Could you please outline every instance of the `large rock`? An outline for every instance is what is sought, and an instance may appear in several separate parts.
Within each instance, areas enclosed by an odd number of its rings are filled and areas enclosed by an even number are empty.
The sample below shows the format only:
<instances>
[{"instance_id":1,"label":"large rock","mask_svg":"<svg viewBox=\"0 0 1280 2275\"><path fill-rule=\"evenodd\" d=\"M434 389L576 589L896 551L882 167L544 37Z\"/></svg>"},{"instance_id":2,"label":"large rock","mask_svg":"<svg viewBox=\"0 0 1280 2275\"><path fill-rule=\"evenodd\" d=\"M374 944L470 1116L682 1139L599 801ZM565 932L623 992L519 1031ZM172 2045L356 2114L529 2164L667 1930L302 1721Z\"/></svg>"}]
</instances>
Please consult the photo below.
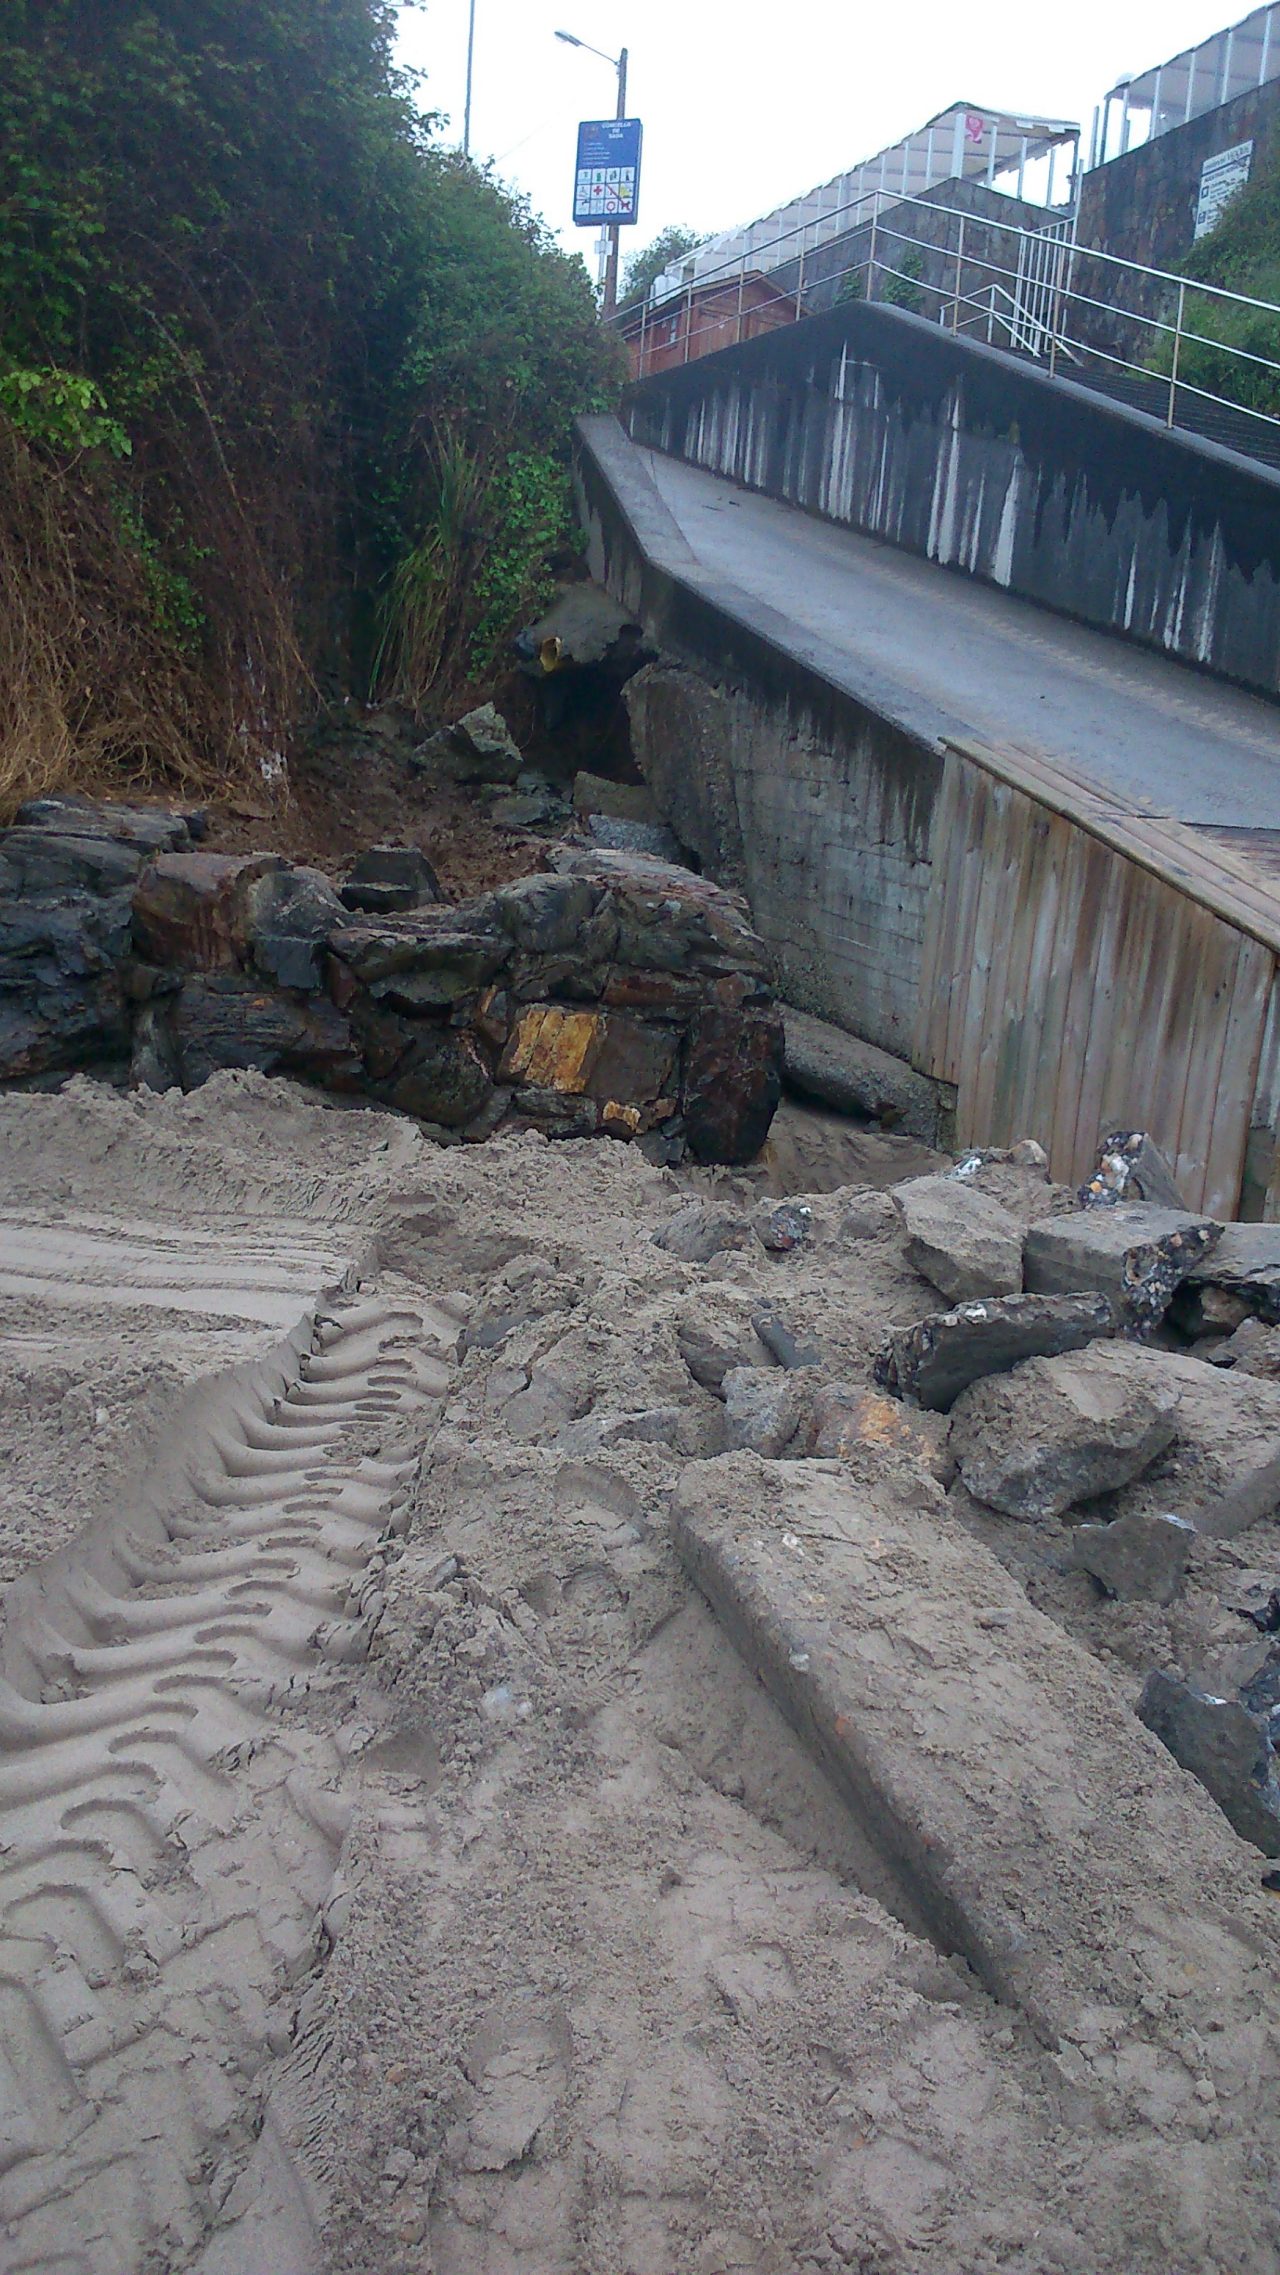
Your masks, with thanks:
<instances>
[{"instance_id":1,"label":"large rock","mask_svg":"<svg viewBox=\"0 0 1280 2275\"><path fill-rule=\"evenodd\" d=\"M997 1202L954 1177L943 1174L908 1181L894 1189L893 1198L907 1234L906 1253L909 1263L953 1303L1014 1294L1022 1288L1022 1229Z\"/></svg>"},{"instance_id":2,"label":"large rock","mask_svg":"<svg viewBox=\"0 0 1280 2275\"><path fill-rule=\"evenodd\" d=\"M739 886L746 878L746 862L735 787L732 752L733 720L729 701L692 671L655 661L631 678L623 691L633 753L659 813L681 843L695 851L708 873Z\"/></svg>"},{"instance_id":3,"label":"large rock","mask_svg":"<svg viewBox=\"0 0 1280 2275\"><path fill-rule=\"evenodd\" d=\"M968 1304L928 1317L892 1335L876 1360L876 1381L899 1397L913 1400L923 1408L945 1412L968 1385L989 1375L1003 1373L1032 1357L1051 1357L1082 1348L1113 1331L1113 1316L1109 1299L1097 1293L1060 1296L1013 1295Z\"/></svg>"},{"instance_id":4,"label":"large rock","mask_svg":"<svg viewBox=\"0 0 1280 2275\"><path fill-rule=\"evenodd\" d=\"M828 1381L814 1392L795 1451L806 1456L851 1462L861 1466L868 1455L878 1465L897 1456L919 1466L941 1484L949 1483L956 1470L947 1445L947 1424L939 1418L905 1406L862 1385Z\"/></svg>"},{"instance_id":5,"label":"large rock","mask_svg":"<svg viewBox=\"0 0 1280 2275\"><path fill-rule=\"evenodd\" d=\"M1177 1294L1173 1315L1177 1324L1192 1335L1236 1329L1246 1318L1255 1318L1272 1327L1280 1323L1280 1224L1228 1223L1205 1259L1191 1269Z\"/></svg>"},{"instance_id":6,"label":"large rock","mask_svg":"<svg viewBox=\"0 0 1280 2275\"><path fill-rule=\"evenodd\" d=\"M16 827L4 833L3 844L7 889L24 898L81 892L104 895L132 888L146 857L144 849L101 832L78 835L42 827Z\"/></svg>"},{"instance_id":7,"label":"large rock","mask_svg":"<svg viewBox=\"0 0 1280 2275\"><path fill-rule=\"evenodd\" d=\"M645 783L619 783L583 770L574 777L572 797L574 811L583 819L595 816L636 823L656 823L659 818L650 790Z\"/></svg>"},{"instance_id":8,"label":"large rock","mask_svg":"<svg viewBox=\"0 0 1280 2275\"><path fill-rule=\"evenodd\" d=\"M270 853L239 856L182 851L158 855L143 872L133 893L133 935L140 954L152 964L193 972L242 969L250 959L252 910L250 888L269 874L286 869L282 857Z\"/></svg>"},{"instance_id":9,"label":"large rock","mask_svg":"<svg viewBox=\"0 0 1280 2275\"><path fill-rule=\"evenodd\" d=\"M510 959L510 944L483 903L454 908L427 909L385 918L348 919L330 935L329 947L338 969L330 981L336 999L346 1007L348 984L361 984L375 1000L410 1017L441 1012L477 996Z\"/></svg>"},{"instance_id":10,"label":"large rock","mask_svg":"<svg viewBox=\"0 0 1280 2275\"><path fill-rule=\"evenodd\" d=\"M131 997L127 979L131 934L131 893L144 860L155 848L188 844L190 817L156 808L134 810L67 797L30 800L20 809L17 826L0 835L0 1081L29 1081L76 1068L127 1065L131 1050Z\"/></svg>"},{"instance_id":11,"label":"large rock","mask_svg":"<svg viewBox=\"0 0 1280 2275\"><path fill-rule=\"evenodd\" d=\"M1072 1567L1090 1573L1111 1596L1124 1601L1147 1600L1164 1606L1172 1602L1182 1587L1196 1534L1195 1526L1174 1514L1132 1511L1104 1525L1081 1524L1072 1531L1067 1557Z\"/></svg>"},{"instance_id":12,"label":"large rock","mask_svg":"<svg viewBox=\"0 0 1280 2275\"><path fill-rule=\"evenodd\" d=\"M938 1087L905 1062L838 1028L789 1005L782 1005L785 1045L784 1073L789 1086L801 1095L849 1114L869 1119L935 1147L942 1142L944 1116Z\"/></svg>"},{"instance_id":13,"label":"large rock","mask_svg":"<svg viewBox=\"0 0 1280 2275\"><path fill-rule=\"evenodd\" d=\"M963 1392L954 1407L950 1442L963 1482L974 1497L1012 1517L1033 1521L1059 1517L1072 1505L1124 1485L1143 1472L1174 1439L1179 1401L1177 1390L1131 1362L1145 1356L1113 1343L1096 1343L1086 1350L1051 1359L1032 1359L1004 1376L986 1378Z\"/></svg>"},{"instance_id":14,"label":"large rock","mask_svg":"<svg viewBox=\"0 0 1280 2275\"><path fill-rule=\"evenodd\" d=\"M127 892L98 896L83 892L25 900L0 890L0 1082L24 1081L49 1073L97 1065L129 1056L129 1008L123 985L124 965L130 943L130 900Z\"/></svg>"},{"instance_id":15,"label":"large rock","mask_svg":"<svg viewBox=\"0 0 1280 2275\"><path fill-rule=\"evenodd\" d=\"M1280 1856L1280 1787L1266 1727L1238 1702L1214 1697L1173 1675L1158 1670L1147 1678L1138 1705L1138 1714L1177 1761L1203 1784L1238 1833L1269 1857Z\"/></svg>"},{"instance_id":16,"label":"large rock","mask_svg":"<svg viewBox=\"0 0 1280 2275\"><path fill-rule=\"evenodd\" d=\"M754 1158L765 1142L781 1095L782 1023L771 1007L761 1006L754 1017L744 1018L739 1010L712 1009L701 1013L692 1021L685 1056L681 1104L689 1151L701 1163L745 1164Z\"/></svg>"},{"instance_id":17,"label":"large rock","mask_svg":"<svg viewBox=\"0 0 1280 2275\"><path fill-rule=\"evenodd\" d=\"M390 846L368 848L358 856L337 896L347 910L366 913L395 913L440 901L444 897L437 874L424 853L416 846Z\"/></svg>"},{"instance_id":18,"label":"large rock","mask_svg":"<svg viewBox=\"0 0 1280 2275\"><path fill-rule=\"evenodd\" d=\"M19 827L79 839L96 837L139 849L145 855L183 848L203 835L206 817L199 809L158 806L129 806L68 795L37 798L24 802L15 817Z\"/></svg>"},{"instance_id":19,"label":"large rock","mask_svg":"<svg viewBox=\"0 0 1280 2275\"><path fill-rule=\"evenodd\" d=\"M168 1015L174 1058L183 1088L196 1088L220 1069L237 1068L304 1077L344 1089L358 1088L361 1070L348 1021L324 998L296 1000L241 973L209 972L186 977Z\"/></svg>"},{"instance_id":20,"label":"large rock","mask_svg":"<svg viewBox=\"0 0 1280 2275\"><path fill-rule=\"evenodd\" d=\"M725 1443L728 1451L750 1451L768 1459L779 1458L795 1438L800 1427L803 1410L802 1399L793 1378L780 1370L746 1368L731 1369L724 1375L722 1388L725 1410Z\"/></svg>"},{"instance_id":21,"label":"large rock","mask_svg":"<svg viewBox=\"0 0 1280 2275\"><path fill-rule=\"evenodd\" d=\"M1115 1207L1091 1209L1043 1220L1030 1229L1024 1243L1024 1275L1027 1292L1061 1294L1093 1289L1109 1297L1119 1318L1136 1326L1151 1327L1161 1319L1176 1288L1217 1245L1222 1228L1214 1220L1149 1204L1120 1202Z\"/></svg>"},{"instance_id":22,"label":"large rock","mask_svg":"<svg viewBox=\"0 0 1280 2275\"><path fill-rule=\"evenodd\" d=\"M514 785L525 761L504 719L492 704L485 704L466 714L463 718L429 738L412 754L411 763L421 771L437 771L460 781Z\"/></svg>"},{"instance_id":23,"label":"large rock","mask_svg":"<svg viewBox=\"0 0 1280 2275\"><path fill-rule=\"evenodd\" d=\"M287 989L310 993L323 987L326 945L336 926L344 922L347 912L322 873L306 867L270 870L248 883L244 907L244 928L249 959L260 974Z\"/></svg>"}]
</instances>

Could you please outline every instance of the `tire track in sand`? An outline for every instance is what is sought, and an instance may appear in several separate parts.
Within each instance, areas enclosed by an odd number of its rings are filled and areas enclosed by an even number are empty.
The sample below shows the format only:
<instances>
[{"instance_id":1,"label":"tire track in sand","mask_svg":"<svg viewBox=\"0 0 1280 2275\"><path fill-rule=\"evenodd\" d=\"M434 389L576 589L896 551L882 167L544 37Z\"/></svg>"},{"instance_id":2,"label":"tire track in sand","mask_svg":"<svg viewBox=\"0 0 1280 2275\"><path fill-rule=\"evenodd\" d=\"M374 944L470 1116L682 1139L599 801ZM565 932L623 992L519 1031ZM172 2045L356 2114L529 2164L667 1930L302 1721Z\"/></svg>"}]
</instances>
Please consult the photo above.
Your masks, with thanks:
<instances>
[{"instance_id":1,"label":"tire track in sand","mask_svg":"<svg viewBox=\"0 0 1280 2275\"><path fill-rule=\"evenodd\" d=\"M372 1459L360 1445L415 1408L436 1408L448 1382L456 1325L410 1306L353 1296L298 1331L276 1356L209 1387L176 1459L139 1517L105 1526L21 1581L11 1597L7 1679L0 1686L0 2258L5 2275L169 2275L191 2266L251 2270L242 2250L251 2232L255 2275L299 2275L312 2262L315 2228L305 2176L278 2143L263 2205L265 2089L275 2058L289 2051L296 1989L326 1951L342 1919L340 1853L348 1816L339 1750L304 1700L323 1663L365 1658L379 1619L388 1546L407 1525L410 1461Z\"/></svg>"}]
</instances>

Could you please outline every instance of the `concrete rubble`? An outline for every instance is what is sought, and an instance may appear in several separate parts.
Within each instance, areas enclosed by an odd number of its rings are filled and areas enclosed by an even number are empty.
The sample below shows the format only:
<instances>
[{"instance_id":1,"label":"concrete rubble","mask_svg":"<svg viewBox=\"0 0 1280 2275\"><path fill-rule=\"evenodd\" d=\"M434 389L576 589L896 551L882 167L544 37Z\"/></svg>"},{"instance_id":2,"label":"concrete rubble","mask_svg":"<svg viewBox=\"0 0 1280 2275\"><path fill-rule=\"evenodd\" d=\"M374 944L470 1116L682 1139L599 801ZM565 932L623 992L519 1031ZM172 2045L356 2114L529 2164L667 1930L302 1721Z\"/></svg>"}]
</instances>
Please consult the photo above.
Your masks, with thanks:
<instances>
[{"instance_id":1,"label":"concrete rubble","mask_svg":"<svg viewBox=\"0 0 1280 2275\"><path fill-rule=\"evenodd\" d=\"M1025 1360L1009 1374L989 1377L963 1392L953 1408L951 1445L962 1479L975 1498L1015 1518L1032 1522L1061 1516L1068 1508L1124 1485L1140 1475L1174 1440L1179 1400L1177 1388L1147 1377L1133 1363L1136 1354L1114 1343L1095 1343L1085 1350L1053 1358Z\"/></svg>"},{"instance_id":2,"label":"concrete rubble","mask_svg":"<svg viewBox=\"0 0 1280 2275\"><path fill-rule=\"evenodd\" d=\"M1215 1247L1223 1228L1211 1219L1146 1203L1119 1202L1116 1206L1056 1217L1034 1225L1027 1234L1024 1252L1025 1287L1032 1293L1065 1294L1091 1289L1106 1295L1114 1304L1119 1319L1136 1328L1153 1328L1163 1316L1176 1289Z\"/></svg>"},{"instance_id":3,"label":"concrete rubble","mask_svg":"<svg viewBox=\"0 0 1280 2275\"><path fill-rule=\"evenodd\" d=\"M16 1310L0 1348L0 1446L18 1490L0 1503L0 1649L9 1779L51 1777L59 1811L95 1807L107 1759L112 1839L58 1840L58 1876L116 1915L162 1888L190 1936L142 1907L123 1962L66 1906L56 1950L33 1962L53 2043L115 2067L78 2133L21 2110L0 2210L31 2265L58 2264L60 2199L87 2233L136 2220L157 2266L177 2233L211 2275L279 2268L532 2275L560 2267L937 2275L1244 2275L1278 2262L1279 1918L1262 1874L1280 1839L1280 1384L1247 1370L1263 1315L1223 1367L1180 1337L1169 1297L1192 1269L1214 1270L1216 1224L1142 1201L1082 1208L1029 1141L905 1179L901 1137L858 1133L860 1178L786 1184L775 1153L743 1158L781 1074L779 1014L738 904L689 873L582 852L456 906L384 847L342 889L422 898L353 908L321 873L268 856L212 856L183 831L152 846L61 821L46 850L20 836L16 862L51 903L123 899L129 940L114 966L123 1046L172 1090L0 1097L0 1293ZM145 1493L101 1426L122 1344L146 1349L150 1303L197 1302L271 1325L188 1410L153 1390ZM21 1941L54 1819L21 1798L7 1816L0 1927ZM177 2151L126 2113L147 2103L155 2019L180 2051L163 2074L183 2129ZM104 1493L125 1478L128 1527L106 1515L80 1569L66 1463ZM225 1966L171 1827L237 1899ZM160 1876L113 1859L159 1791ZM88 1713L104 1678L119 1688L132 1748L103 1748ZM15 2000L5 2050L43 2092L36 2027ZM1250 1228L1224 1228L1225 1270L1258 1275ZM91 1357L61 1326L45 1359L51 1305L93 1320ZM313 1080L311 1090L226 1063L246 1049ZM739 1130L737 1158L706 1159L699 1130ZM549 1143L629 1129L641 1145ZM233 2059L249 1986L251 2063Z\"/></svg>"},{"instance_id":4,"label":"concrete rubble","mask_svg":"<svg viewBox=\"0 0 1280 2275\"><path fill-rule=\"evenodd\" d=\"M961 1391L984 1376L1005 1372L1027 1358L1055 1356L1079 1348L1114 1331L1112 1304L1104 1295L1087 1294L1048 1296L1018 1294L960 1305L950 1311L934 1314L890 1336L876 1363L876 1380L897 1395L934 1410L949 1411Z\"/></svg>"},{"instance_id":5,"label":"concrete rubble","mask_svg":"<svg viewBox=\"0 0 1280 2275\"><path fill-rule=\"evenodd\" d=\"M783 1006L786 1081L800 1095L919 1138L924 1144L935 1145L945 1141L947 1109L937 1086L904 1062L835 1026L788 1004Z\"/></svg>"},{"instance_id":6,"label":"concrete rubble","mask_svg":"<svg viewBox=\"0 0 1280 2275\"><path fill-rule=\"evenodd\" d=\"M1185 1519L1169 1513L1158 1514L1133 1511L1106 1524L1081 1524L1072 1531L1069 1554L1072 1563L1098 1581L1110 1595L1122 1600L1148 1600L1161 1605L1171 1604L1183 1585L1197 1530Z\"/></svg>"},{"instance_id":7,"label":"concrete rubble","mask_svg":"<svg viewBox=\"0 0 1280 2275\"><path fill-rule=\"evenodd\" d=\"M1021 1293L1023 1276L1023 1230L997 1201L944 1175L912 1180L895 1188L894 1199L906 1229L908 1259L951 1303L964 1303Z\"/></svg>"}]
</instances>

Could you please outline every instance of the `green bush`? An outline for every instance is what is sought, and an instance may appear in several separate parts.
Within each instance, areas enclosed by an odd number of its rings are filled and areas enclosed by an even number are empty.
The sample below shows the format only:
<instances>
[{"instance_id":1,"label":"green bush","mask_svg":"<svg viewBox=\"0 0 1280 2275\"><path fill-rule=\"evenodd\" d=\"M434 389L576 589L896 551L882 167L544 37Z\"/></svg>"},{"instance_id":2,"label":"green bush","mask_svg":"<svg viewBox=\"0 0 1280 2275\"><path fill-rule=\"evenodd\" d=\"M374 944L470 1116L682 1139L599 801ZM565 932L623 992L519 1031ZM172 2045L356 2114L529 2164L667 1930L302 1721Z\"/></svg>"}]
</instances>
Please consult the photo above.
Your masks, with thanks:
<instances>
[{"instance_id":1,"label":"green bush","mask_svg":"<svg viewBox=\"0 0 1280 2275\"><path fill-rule=\"evenodd\" d=\"M1280 365L1280 313L1245 306L1191 290L1186 294L1183 315L1184 335L1178 355L1178 377L1182 382L1253 410L1280 417L1280 375L1245 359L1260 356ZM1280 155L1278 151L1229 205L1215 229L1197 244L1181 265L1189 282L1214 284L1280 308ZM1166 375L1172 371L1174 338L1167 332L1160 334L1149 358L1151 368ZM1162 313L1165 323L1174 322L1177 296L1171 292Z\"/></svg>"},{"instance_id":2,"label":"green bush","mask_svg":"<svg viewBox=\"0 0 1280 2275\"><path fill-rule=\"evenodd\" d=\"M155 719L136 718L119 763L144 769L159 750L172 765L175 673L183 680L183 746L197 775L272 757L322 668L364 689L374 656L368 629L415 551L432 545L443 433L474 462L495 530L482 598L438 625L445 646L420 684L468 671L492 654L509 594L537 583L543 539L558 517L529 503L512 465L545 457L561 470L575 413L611 399L617 352L599 328L589 279L491 179L439 149L394 65L392 0L7 0L0 24L0 424L25 451L24 498L43 480L53 510L36 515L47 556L32 563L54 627L77 580L113 561L137 637L139 596L148 595ZM96 564L81 556L92 529L105 533ZM189 699L196 664L204 694Z\"/></svg>"}]
</instances>

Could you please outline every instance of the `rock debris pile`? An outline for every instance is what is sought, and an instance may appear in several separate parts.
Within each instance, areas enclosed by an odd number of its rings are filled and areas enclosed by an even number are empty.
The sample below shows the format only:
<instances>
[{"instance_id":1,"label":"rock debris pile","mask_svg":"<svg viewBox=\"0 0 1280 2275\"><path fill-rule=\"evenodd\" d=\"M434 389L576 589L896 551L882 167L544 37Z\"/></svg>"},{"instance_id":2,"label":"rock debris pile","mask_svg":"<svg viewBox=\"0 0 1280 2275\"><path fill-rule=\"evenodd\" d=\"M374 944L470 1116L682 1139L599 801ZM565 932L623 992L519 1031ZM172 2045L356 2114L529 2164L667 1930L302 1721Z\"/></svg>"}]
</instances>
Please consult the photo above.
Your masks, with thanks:
<instances>
[{"instance_id":1,"label":"rock debris pile","mask_svg":"<svg viewBox=\"0 0 1280 2275\"><path fill-rule=\"evenodd\" d=\"M416 850L383 846L363 853L337 891L323 874L276 856L207 853L192 841L199 818L44 799L24 808L18 826L0 837L0 1081L28 1081L78 1067L116 1067L150 1088L193 1088L227 1067L289 1074L402 1109L444 1134L477 1141L506 1126L533 1127L561 1137L602 1134L638 1140L664 1161L746 1162L760 1150L780 1094L783 1038L766 956L735 897L676 865L610 849L552 848L547 869L455 906L444 901L431 865ZM474 715L448 744L460 764L492 768L503 757L498 728Z\"/></svg>"},{"instance_id":2,"label":"rock debris pile","mask_svg":"<svg viewBox=\"0 0 1280 2275\"><path fill-rule=\"evenodd\" d=\"M1251 2275L1279 2260L1280 1918L1263 1876L1275 1798L1269 1720L1280 1691L1280 1391L1225 1322L1194 1344L1153 1312L1150 1291L1179 1254L1208 1298L1218 1247L1267 1337L1268 1234L1241 1226L1176 1245L1185 1228L1122 1202L1120 1248L1089 1249L1088 1211L1024 1148L895 1186L804 1190L527 1128L472 1148L430 1143L416 1123L226 1070L187 1096L91 1086L0 1099L5 1339L48 1367L64 1320L91 1431L95 1393L80 1272L97 1256L100 1374L151 1304L181 1308L187 1352L198 1298L239 1320L235 1344L157 1429L145 1469L83 1535L15 1535L2 1664L10 1814L0 1870L5 2061L16 2080L0 2154L0 2257L84 2275L264 2275L721 2275ZM1047 1238L1079 1237L1080 1285L1054 1294L1008 1285ZM24 1502L41 1448L0 1403L0 1447L22 1430Z\"/></svg>"}]
</instances>

